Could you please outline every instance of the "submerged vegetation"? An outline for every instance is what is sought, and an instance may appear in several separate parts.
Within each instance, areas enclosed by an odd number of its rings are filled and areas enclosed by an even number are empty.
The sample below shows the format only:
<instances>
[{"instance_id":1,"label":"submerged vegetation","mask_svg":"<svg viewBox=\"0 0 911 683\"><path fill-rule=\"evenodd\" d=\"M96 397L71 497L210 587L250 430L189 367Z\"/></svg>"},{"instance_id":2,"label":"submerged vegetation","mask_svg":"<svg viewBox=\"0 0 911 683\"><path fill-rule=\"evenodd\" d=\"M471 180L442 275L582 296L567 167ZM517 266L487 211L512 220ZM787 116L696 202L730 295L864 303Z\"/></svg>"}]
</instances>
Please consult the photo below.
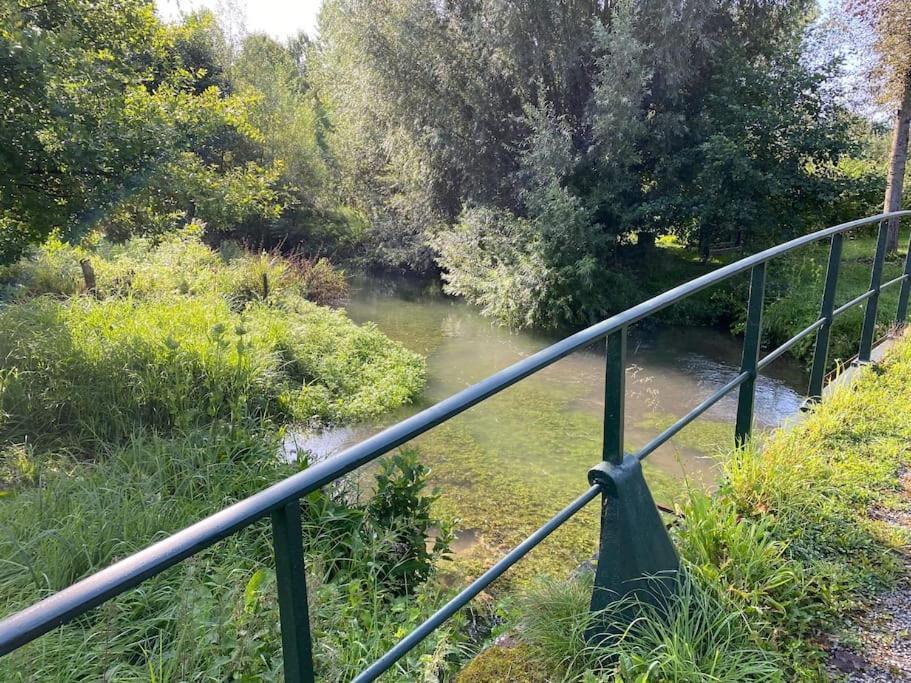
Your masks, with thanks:
<instances>
[{"instance_id":1,"label":"submerged vegetation","mask_svg":"<svg viewBox=\"0 0 911 683\"><path fill-rule=\"evenodd\" d=\"M833 392L803 422L773 435L763 447L734 451L725 463L721 486L711 496L692 489L671 532L684 564L675 597L659 606L618 604L599 616L588 612L592 579L584 574L570 580L543 580L512 605L506 629L514 628L518 657L494 646L462 674L460 683L505 680L498 662L532 672L525 680L643 680L702 681L709 675L720 681L825 680L821 634L839 631L845 615L877 591L892 584L905 573L900 553L908 544L907 530L885 522L887 510L907 510L908 502L902 496L899 475L908 462L911 367L911 339L903 337L882 365L865 370L856 383ZM630 606L641 611L638 621L617 623L602 646L586 644L584 635L595 619L627 619Z\"/></svg>"}]
</instances>

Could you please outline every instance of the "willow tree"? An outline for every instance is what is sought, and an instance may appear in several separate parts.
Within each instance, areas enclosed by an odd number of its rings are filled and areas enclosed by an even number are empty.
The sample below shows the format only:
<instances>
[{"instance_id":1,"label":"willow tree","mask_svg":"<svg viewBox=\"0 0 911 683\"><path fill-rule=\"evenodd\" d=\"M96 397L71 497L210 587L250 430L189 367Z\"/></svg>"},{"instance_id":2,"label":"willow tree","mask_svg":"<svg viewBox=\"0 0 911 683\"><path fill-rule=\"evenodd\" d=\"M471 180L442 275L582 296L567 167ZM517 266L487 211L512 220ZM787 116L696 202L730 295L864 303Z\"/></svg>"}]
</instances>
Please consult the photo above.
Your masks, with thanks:
<instances>
[{"instance_id":1,"label":"willow tree","mask_svg":"<svg viewBox=\"0 0 911 683\"><path fill-rule=\"evenodd\" d=\"M911 4L906 0L846 0L849 11L870 27L876 34L877 61L873 71L874 82L880 89L880 100L894 108L892 140L890 152L884 206L885 212L898 211L901 206L911 124ZM889 221L888 248L891 252L897 249L899 222L897 218Z\"/></svg>"}]
</instances>

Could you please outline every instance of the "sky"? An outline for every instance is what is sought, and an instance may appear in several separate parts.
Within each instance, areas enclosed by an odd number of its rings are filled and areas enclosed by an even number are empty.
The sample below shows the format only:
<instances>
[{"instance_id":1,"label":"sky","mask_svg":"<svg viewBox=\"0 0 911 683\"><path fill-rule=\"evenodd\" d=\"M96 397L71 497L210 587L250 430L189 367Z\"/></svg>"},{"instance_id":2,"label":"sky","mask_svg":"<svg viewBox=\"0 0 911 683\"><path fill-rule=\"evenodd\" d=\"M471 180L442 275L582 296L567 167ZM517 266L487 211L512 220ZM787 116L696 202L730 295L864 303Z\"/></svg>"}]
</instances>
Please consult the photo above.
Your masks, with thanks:
<instances>
[{"instance_id":1,"label":"sky","mask_svg":"<svg viewBox=\"0 0 911 683\"><path fill-rule=\"evenodd\" d=\"M159 15L166 20L175 20L182 14L204 7L214 10L223 15L231 16L234 23L250 32L264 32L277 39L282 40L292 37L302 29L312 36L316 33L316 17L322 0L156 0L156 5Z\"/></svg>"}]
</instances>

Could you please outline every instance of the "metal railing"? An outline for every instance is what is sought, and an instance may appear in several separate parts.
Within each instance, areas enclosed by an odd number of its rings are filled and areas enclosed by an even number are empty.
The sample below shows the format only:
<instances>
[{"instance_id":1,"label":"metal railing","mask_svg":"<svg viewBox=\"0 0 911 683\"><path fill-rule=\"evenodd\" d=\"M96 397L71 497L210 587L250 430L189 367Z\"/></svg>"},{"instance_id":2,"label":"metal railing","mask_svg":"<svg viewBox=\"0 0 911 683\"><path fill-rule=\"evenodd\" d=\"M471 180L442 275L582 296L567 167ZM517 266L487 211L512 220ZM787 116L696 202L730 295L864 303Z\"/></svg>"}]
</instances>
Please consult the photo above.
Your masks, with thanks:
<instances>
[{"instance_id":1,"label":"metal railing","mask_svg":"<svg viewBox=\"0 0 911 683\"><path fill-rule=\"evenodd\" d=\"M881 283L886 251L887 219L911 216L911 211L899 211L860 219L805 235L740 260L681 285L566 338L350 448L281 481L0 621L0 657L263 518L271 517L286 681L314 681L299 500L596 340L606 339L606 378L602 462L587 473L590 487L353 680L361 683L374 680L549 535L600 494L602 498L600 547L592 607L601 607L617 595L631 593L630 580L677 567L677 557L641 473L640 462L734 389L739 390L734 443L742 444L751 433L755 384L758 373L808 335L817 333L808 394L812 400L821 396L832 325L836 318L858 304L866 304L858 361L869 362L881 290L901 284L895 322L905 322L911 288L911 248L900 277ZM746 271L751 273L741 372L634 454L624 454L623 439L627 330L631 325L691 295ZM772 259L829 237L830 250L819 318L798 334L760 359L761 324L767 264ZM836 309L835 296L845 232L880 222L869 290Z\"/></svg>"}]
</instances>

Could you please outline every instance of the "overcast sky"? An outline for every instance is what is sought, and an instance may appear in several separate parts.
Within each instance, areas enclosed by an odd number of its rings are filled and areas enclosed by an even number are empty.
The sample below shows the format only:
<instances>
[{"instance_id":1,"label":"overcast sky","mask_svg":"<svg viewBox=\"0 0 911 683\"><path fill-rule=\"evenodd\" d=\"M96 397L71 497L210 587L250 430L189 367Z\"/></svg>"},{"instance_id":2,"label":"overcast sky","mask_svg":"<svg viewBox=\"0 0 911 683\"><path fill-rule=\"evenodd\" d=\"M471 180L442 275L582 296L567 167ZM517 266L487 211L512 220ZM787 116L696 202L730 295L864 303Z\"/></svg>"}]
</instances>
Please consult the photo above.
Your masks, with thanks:
<instances>
[{"instance_id":1,"label":"overcast sky","mask_svg":"<svg viewBox=\"0 0 911 683\"><path fill-rule=\"evenodd\" d=\"M155 0L159 13L165 20L175 20L182 14L204 7L215 10L222 15L232 15L232 19L240 23L250 32L263 32L281 40L295 35L302 29L311 35L315 35L316 16L322 0Z\"/></svg>"}]
</instances>

